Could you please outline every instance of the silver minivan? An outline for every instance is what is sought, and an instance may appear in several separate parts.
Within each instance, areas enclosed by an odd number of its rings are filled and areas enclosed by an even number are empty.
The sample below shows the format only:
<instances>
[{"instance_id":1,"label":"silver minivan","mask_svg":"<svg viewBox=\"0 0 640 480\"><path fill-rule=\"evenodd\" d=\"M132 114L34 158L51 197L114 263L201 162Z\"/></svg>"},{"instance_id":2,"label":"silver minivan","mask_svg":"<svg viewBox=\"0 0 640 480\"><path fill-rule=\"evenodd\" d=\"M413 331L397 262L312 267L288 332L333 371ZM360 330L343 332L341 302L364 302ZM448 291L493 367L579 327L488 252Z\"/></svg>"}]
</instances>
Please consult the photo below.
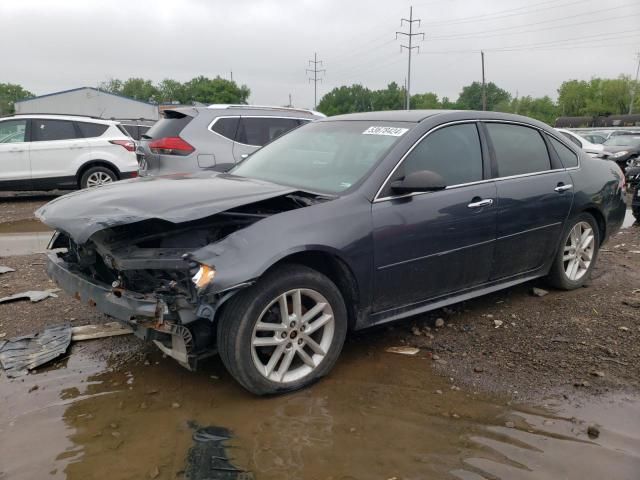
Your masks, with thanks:
<instances>
[{"instance_id":1,"label":"silver minivan","mask_svg":"<svg viewBox=\"0 0 640 480\"><path fill-rule=\"evenodd\" d=\"M302 125L326 116L320 113L309 110L281 107L270 107L246 105L213 105L206 107L189 107L164 110L163 117L138 141L136 151L140 175L158 175L198 171L203 169L226 170L260 147L289 131Z\"/></svg>"}]
</instances>

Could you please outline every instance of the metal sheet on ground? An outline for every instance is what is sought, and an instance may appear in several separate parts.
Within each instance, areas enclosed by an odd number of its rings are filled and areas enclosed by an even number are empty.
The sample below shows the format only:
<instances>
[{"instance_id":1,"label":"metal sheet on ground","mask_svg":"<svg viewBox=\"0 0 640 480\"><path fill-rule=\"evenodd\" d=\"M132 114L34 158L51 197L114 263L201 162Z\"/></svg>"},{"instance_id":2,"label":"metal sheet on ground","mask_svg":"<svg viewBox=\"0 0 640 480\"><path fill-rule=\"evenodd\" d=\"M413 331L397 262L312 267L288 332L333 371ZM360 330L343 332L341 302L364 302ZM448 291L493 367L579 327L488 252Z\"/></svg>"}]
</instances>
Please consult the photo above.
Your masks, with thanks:
<instances>
[{"instance_id":1,"label":"metal sheet on ground","mask_svg":"<svg viewBox=\"0 0 640 480\"><path fill-rule=\"evenodd\" d=\"M29 371L50 361L65 353L71 341L72 331L70 324L47 327L43 332L14 338L0 342L0 363L8 377L14 378L24 375Z\"/></svg>"}]
</instances>

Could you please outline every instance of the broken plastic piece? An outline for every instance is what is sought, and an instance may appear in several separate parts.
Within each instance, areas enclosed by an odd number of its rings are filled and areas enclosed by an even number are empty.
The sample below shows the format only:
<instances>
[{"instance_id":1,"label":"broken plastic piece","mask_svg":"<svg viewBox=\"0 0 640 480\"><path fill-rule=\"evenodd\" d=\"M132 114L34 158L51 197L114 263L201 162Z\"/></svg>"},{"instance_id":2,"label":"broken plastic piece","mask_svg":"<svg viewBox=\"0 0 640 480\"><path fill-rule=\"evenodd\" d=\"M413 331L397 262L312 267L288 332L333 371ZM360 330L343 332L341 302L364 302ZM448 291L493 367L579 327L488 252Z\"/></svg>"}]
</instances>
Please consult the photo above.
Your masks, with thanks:
<instances>
[{"instance_id":1,"label":"broken plastic piece","mask_svg":"<svg viewBox=\"0 0 640 480\"><path fill-rule=\"evenodd\" d=\"M107 337L130 334L134 332L132 329L117 322L110 322L100 325L88 325L73 327L72 330L72 341L79 341L103 338Z\"/></svg>"},{"instance_id":2,"label":"broken plastic piece","mask_svg":"<svg viewBox=\"0 0 640 480\"><path fill-rule=\"evenodd\" d=\"M20 300L27 299L34 303L45 299L50 297L57 298L56 292L60 291L60 289L49 289L42 291L28 291L20 293L15 294L4 298L0 298L0 303L2 303Z\"/></svg>"},{"instance_id":3,"label":"broken plastic piece","mask_svg":"<svg viewBox=\"0 0 640 480\"><path fill-rule=\"evenodd\" d=\"M418 354L420 350L419 349L415 347L403 346L399 346L395 347L390 347L385 350L390 353L394 353L406 355L413 355Z\"/></svg>"},{"instance_id":4,"label":"broken plastic piece","mask_svg":"<svg viewBox=\"0 0 640 480\"><path fill-rule=\"evenodd\" d=\"M47 327L43 332L14 338L4 341L0 341L0 363L9 377L14 378L24 375L29 371L52 360L65 353L71 341L72 330L69 324Z\"/></svg>"},{"instance_id":5,"label":"broken plastic piece","mask_svg":"<svg viewBox=\"0 0 640 480\"><path fill-rule=\"evenodd\" d=\"M8 273L11 272L15 272L15 269L5 266L0 265L0 274Z\"/></svg>"}]
</instances>

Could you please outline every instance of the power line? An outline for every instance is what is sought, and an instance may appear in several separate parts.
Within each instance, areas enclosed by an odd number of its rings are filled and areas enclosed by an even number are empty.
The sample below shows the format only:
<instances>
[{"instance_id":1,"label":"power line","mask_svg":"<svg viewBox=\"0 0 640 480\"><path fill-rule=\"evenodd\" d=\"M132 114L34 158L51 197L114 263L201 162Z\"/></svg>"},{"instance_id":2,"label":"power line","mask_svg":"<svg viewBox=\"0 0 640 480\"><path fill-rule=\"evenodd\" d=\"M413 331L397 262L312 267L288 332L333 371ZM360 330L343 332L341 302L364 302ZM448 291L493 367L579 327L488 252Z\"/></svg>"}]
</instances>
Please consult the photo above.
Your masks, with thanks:
<instances>
[{"instance_id":1,"label":"power line","mask_svg":"<svg viewBox=\"0 0 640 480\"><path fill-rule=\"evenodd\" d=\"M324 69L318 69L318 65L322 66L322 61L317 61L317 53L314 53L314 59L309 61L309 65L314 64L312 69L307 68L306 71L312 73L313 73L313 78L309 78L309 82L313 81L314 85L314 110L317 106L317 85L318 81L322 82L322 79L318 77L318 74L324 73L327 71Z\"/></svg>"},{"instance_id":2,"label":"power line","mask_svg":"<svg viewBox=\"0 0 640 480\"><path fill-rule=\"evenodd\" d=\"M635 96L638 86L638 80L640 72L640 52L638 52L637 55L638 62L636 72L635 78L635 82L633 86L633 90L631 94L631 97L629 107L629 115L631 115L633 110L633 106L635 98Z\"/></svg>"},{"instance_id":3,"label":"power line","mask_svg":"<svg viewBox=\"0 0 640 480\"><path fill-rule=\"evenodd\" d=\"M409 19L401 18L401 25L406 21L410 29L408 33L399 31L396 32L396 40L400 34L408 37L408 46L401 44L400 46L401 52L404 47L408 52L408 67L407 80L406 103L406 109L410 110L410 93L411 71L411 58L413 49L419 49L419 46L412 46L412 41L414 36L422 36L423 41L426 35L422 32L413 33L413 24L417 23L419 28L421 19L413 19L412 8L414 7L410 7L410 14Z\"/></svg>"}]
</instances>

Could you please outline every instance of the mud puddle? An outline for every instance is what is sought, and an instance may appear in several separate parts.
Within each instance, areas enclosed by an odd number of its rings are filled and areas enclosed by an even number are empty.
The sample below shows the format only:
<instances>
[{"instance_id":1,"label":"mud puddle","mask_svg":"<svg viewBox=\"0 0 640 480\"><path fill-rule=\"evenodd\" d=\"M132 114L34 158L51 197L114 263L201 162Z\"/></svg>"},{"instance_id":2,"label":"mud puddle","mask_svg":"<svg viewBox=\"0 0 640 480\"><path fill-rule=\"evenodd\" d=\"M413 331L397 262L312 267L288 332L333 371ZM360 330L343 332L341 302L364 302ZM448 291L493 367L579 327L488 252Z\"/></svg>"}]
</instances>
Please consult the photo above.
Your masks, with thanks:
<instances>
[{"instance_id":1,"label":"mud puddle","mask_svg":"<svg viewBox=\"0 0 640 480\"><path fill-rule=\"evenodd\" d=\"M169 359L149 357L148 365L132 363L116 369L87 351L86 344L79 344L61 366L11 381L0 377L0 480L41 478L94 479L188 478L188 453L193 445L193 425L222 427L232 432L225 453L232 466L247 473L226 472L204 478L307 479L520 479L637 479L640 468L640 398L617 396L581 404L550 404L543 408L515 407L498 398L489 398L451 388L452 384L430 372L430 361L424 354L408 357L384 352L385 345L380 340L367 338L349 343L331 376L302 392L271 398L255 398L236 386L215 357L196 374L184 370ZM600 437L591 439L585 431L590 423L599 424Z\"/></svg>"},{"instance_id":2,"label":"mud puddle","mask_svg":"<svg viewBox=\"0 0 640 480\"><path fill-rule=\"evenodd\" d=\"M4 256L25 255L39 253L44 253L53 233L47 226L35 219L29 219L0 223L0 257Z\"/></svg>"}]
</instances>

